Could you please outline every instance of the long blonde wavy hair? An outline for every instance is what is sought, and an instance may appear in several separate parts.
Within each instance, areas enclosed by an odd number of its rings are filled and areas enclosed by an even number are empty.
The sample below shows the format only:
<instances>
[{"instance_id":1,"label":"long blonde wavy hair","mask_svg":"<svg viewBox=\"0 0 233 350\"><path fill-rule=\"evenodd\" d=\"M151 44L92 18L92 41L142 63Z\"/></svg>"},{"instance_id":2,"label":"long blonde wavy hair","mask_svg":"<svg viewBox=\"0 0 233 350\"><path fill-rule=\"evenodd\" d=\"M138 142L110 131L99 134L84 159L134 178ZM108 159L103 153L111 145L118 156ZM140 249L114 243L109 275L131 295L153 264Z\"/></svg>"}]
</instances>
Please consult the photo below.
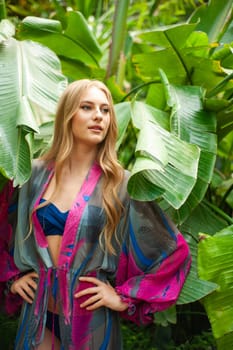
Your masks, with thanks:
<instances>
[{"instance_id":1,"label":"long blonde wavy hair","mask_svg":"<svg viewBox=\"0 0 233 350\"><path fill-rule=\"evenodd\" d=\"M118 162L116 150L117 132L117 125L111 93L103 82L96 80L82 79L73 82L66 88L61 97L58 104L55 120L53 140L50 149L40 158L49 163L54 164L55 183L58 185L61 177L62 168L69 158L72 151L74 142L71 125L73 116L77 112L82 96L89 88L94 86L104 92L107 98L109 104L110 122L109 128L106 136L104 140L99 146L98 152L96 160L100 166L103 172L103 179L102 202L106 215L106 220L104 228L100 236L100 242L102 247L106 247L111 254L116 254L112 244L112 239L115 234L123 209L122 204L118 196L118 190L123 178L123 168Z\"/></svg>"}]
</instances>

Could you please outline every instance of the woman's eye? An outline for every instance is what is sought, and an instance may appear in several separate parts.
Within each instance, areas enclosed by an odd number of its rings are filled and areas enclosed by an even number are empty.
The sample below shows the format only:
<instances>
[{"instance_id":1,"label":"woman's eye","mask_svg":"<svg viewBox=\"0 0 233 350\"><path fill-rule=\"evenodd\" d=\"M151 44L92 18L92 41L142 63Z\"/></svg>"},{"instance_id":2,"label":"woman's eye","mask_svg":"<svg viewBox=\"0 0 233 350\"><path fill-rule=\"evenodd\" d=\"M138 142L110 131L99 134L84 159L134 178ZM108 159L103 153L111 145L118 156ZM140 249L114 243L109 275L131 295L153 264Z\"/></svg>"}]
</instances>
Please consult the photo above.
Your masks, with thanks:
<instances>
[{"instance_id":1,"label":"woman's eye","mask_svg":"<svg viewBox=\"0 0 233 350\"><path fill-rule=\"evenodd\" d=\"M103 114L105 114L109 113L109 108L102 108L102 110L101 110Z\"/></svg>"},{"instance_id":2,"label":"woman's eye","mask_svg":"<svg viewBox=\"0 0 233 350\"><path fill-rule=\"evenodd\" d=\"M92 108L88 105L82 105L81 108L82 109L86 111L88 111Z\"/></svg>"}]
</instances>

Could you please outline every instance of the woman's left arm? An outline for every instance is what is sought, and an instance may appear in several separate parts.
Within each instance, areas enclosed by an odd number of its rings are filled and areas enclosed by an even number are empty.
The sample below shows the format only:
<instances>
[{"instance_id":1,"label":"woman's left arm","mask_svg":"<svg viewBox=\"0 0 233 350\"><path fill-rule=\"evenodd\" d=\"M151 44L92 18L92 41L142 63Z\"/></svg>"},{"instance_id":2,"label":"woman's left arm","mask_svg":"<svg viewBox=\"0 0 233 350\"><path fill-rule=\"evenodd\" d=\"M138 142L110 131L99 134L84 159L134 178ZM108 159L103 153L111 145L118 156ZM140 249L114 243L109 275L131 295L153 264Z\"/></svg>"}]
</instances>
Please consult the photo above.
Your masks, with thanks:
<instances>
[{"instance_id":1,"label":"woman's left arm","mask_svg":"<svg viewBox=\"0 0 233 350\"><path fill-rule=\"evenodd\" d=\"M153 313L164 310L176 302L186 278L191 264L191 258L188 245L181 234L170 220L155 203L149 202L145 203L132 201L128 219L125 222L126 224L124 236L124 241L118 267L115 287L92 276L84 276L79 278L82 288L73 296L80 301L79 307L89 310L94 310L100 307L104 306L116 311L120 311L122 316L138 324L145 324L153 321Z\"/></svg>"},{"instance_id":2,"label":"woman's left arm","mask_svg":"<svg viewBox=\"0 0 233 350\"><path fill-rule=\"evenodd\" d=\"M120 315L138 324L146 324L152 322L154 313L166 309L176 303L189 271L191 264L191 256L188 244L171 220L164 213L155 202L145 202L131 201L131 205L128 220L127 233L126 237L120 258L116 281L116 290L124 302L128 303L128 308Z\"/></svg>"}]
</instances>

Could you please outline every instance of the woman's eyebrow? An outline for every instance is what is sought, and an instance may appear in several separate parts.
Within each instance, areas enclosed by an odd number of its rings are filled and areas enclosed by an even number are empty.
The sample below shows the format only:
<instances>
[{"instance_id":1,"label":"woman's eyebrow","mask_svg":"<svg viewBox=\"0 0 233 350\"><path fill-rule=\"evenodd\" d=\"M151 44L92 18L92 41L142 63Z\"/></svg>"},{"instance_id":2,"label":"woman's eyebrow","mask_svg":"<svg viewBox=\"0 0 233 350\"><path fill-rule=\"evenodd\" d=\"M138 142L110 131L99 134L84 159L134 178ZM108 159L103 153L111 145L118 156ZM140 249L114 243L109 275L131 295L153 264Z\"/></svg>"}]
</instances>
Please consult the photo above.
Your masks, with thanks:
<instances>
[{"instance_id":1,"label":"woman's eyebrow","mask_svg":"<svg viewBox=\"0 0 233 350\"><path fill-rule=\"evenodd\" d=\"M94 104L92 105L97 104L95 102L87 100L83 100L81 101L79 102L81 103L83 103ZM109 106L109 104L104 102L104 103L99 104L102 106Z\"/></svg>"},{"instance_id":2,"label":"woman's eyebrow","mask_svg":"<svg viewBox=\"0 0 233 350\"><path fill-rule=\"evenodd\" d=\"M93 102L91 101L85 100L81 100L80 103L84 103L93 104Z\"/></svg>"}]
</instances>

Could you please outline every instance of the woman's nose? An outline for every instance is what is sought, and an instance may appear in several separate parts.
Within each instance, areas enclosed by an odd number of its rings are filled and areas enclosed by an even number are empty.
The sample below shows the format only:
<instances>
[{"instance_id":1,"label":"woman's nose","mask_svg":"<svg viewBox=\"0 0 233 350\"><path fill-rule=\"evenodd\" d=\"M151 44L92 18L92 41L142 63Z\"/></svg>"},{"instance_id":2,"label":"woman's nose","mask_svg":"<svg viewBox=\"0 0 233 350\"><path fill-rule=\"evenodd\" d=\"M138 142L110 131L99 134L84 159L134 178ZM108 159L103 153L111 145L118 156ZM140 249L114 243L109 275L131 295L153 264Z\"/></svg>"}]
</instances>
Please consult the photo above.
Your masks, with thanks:
<instances>
[{"instance_id":1,"label":"woman's nose","mask_svg":"<svg viewBox=\"0 0 233 350\"><path fill-rule=\"evenodd\" d=\"M94 113L95 118L102 119L103 115L102 117L102 113L99 107L97 107L95 111L95 115Z\"/></svg>"}]
</instances>

